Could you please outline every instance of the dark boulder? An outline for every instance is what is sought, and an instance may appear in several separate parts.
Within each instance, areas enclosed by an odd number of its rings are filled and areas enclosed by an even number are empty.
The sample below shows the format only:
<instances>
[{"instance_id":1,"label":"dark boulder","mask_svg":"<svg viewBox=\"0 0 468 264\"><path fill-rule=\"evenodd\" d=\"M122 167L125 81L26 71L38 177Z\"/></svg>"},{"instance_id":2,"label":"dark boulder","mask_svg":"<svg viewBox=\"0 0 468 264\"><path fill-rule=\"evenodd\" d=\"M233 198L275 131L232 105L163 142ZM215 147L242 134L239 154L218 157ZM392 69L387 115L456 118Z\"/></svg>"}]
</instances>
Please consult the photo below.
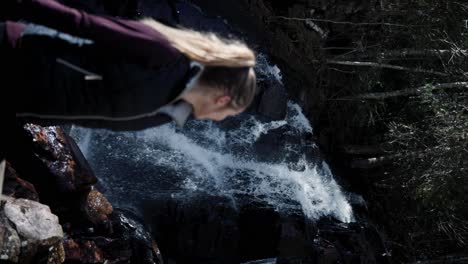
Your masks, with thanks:
<instances>
[{"instance_id":1,"label":"dark boulder","mask_svg":"<svg viewBox=\"0 0 468 264\"><path fill-rule=\"evenodd\" d=\"M81 263L103 263L105 259L104 258L102 250L97 246L95 242L91 240L81 239L75 239L67 238L62 241L65 253L65 257L67 261L75 261Z\"/></svg>"},{"instance_id":2,"label":"dark boulder","mask_svg":"<svg viewBox=\"0 0 468 264\"><path fill-rule=\"evenodd\" d=\"M288 97L285 89L283 85L278 81L269 79L264 89L260 95L260 101L257 109L257 113L273 120L281 120L286 117Z\"/></svg>"},{"instance_id":3,"label":"dark boulder","mask_svg":"<svg viewBox=\"0 0 468 264\"><path fill-rule=\"evenodd\" d=\"M112 242L105 249L110 256L117 259L125 259L133 263L146 264L163 263L161 253L156 243L144 225L142 220L130 211L120 209L115 211L110 217L113 229Z\"/></svg>"},{"instance_id":4,"label":"dark boulder","mask_svg":"<svg viewBox=\"0 0 468 264\"><path fill-rule=\"evenodd\" d=\"M11 164L7 162L5 172L5 180L3 188L3 194L11 197L18 198L22 198L31 200L38 201L39 199L37 192L35 188L32 184L27 181L22 179L11 165Z\"/></svg>"},{"instance_id":5,"label":"dark boulder","mask_svg":"<svg viewBox=\"0 0 468 264\"><path fill-rule=\"evenodd\" d=\"M98 181L91 168L73 139L64 133L60 127L43 127L32 124L26 124L23 129L32 140L33 148L36 152L36 156L47 166L49 172L52 173L61 192L78 192L86 189Z\"/></svg>"},{"instance_id":6,"label":"dark boulder","mask_svg":"<svg viewBox=\"0 0 468 264\"><path fill-rule=\"evenodd\" d=\"M81 209L88 220L95 225L99 226L107 223L109 216L113 211L113 207L111 204L103 194L97 190L93 189L85 195L81 203Z\"/></svg>"}]
</instances>

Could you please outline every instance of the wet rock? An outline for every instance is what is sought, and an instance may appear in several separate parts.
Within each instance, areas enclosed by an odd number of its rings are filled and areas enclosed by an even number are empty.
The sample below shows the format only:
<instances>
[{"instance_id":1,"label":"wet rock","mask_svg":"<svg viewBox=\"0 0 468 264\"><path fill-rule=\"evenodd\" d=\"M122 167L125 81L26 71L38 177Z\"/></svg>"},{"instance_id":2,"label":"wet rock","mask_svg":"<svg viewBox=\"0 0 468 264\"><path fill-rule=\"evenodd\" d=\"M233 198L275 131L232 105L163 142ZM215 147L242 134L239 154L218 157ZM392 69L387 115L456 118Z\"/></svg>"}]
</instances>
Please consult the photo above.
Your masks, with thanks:
<instances>
[{"instance_id":1,"label":"wet rock","mask_svg":"<svg viewBox=\"0 0 468 264\"><path fill-rule=\"evenodd\" d=\"M301 220L299 216L281 216L281 219L279 220L280 226L280 239L277 246L278 250L278 255L283 257L292 256L307 256L312 249L306 247L309 239L309 235L314 233L316 230L309 230L315 225L307 226ZM308 231L306 227L308 227Z\"/></svg>"},{"instance_id":2,"label":"wet rock","mask_svg":"<svg viewBox=\"0 0 468 264\"><path fill-rule=\"evenodd\" d=\"M260 161L271 162L278 162L285 158L284 157L276 153L280 153L286 147L287 143L287 133L290 128L287 125L282 127L278 128L268 131L268 133L261 134L257 141L254 143L254 147L257 159ZM271 143L274 142L274 144Z\"/></svg>"},{"instance_id":3,"label":"wet rock","mask_svg":"<svg viewBox=\"0 0 468 264\"><path fill-rule=\"evenodd\" d=\"M96 225L102 224L108 220L108 216L113 212L113 207L107 199L103 194L96 190L91 190L86 196L85 200L83 204L83 210L88 219L89 220Z\"/></svg>"},{"instance_id":4,"label":"wet rock","mask_svg":"<svg viewBox=\"0 0 468 264\"><path fill-rule=\"evenodd\" d=\"M65 260L65 252L64 247L62 242L60 241L55 245L49 248L49 252L47 258L47 264L60 264L64 262Z\"/></svg>"},{"instance_id":5,"label":"wet rock","mask_svg":"<svg viewBox=\"0 0 468 264\"><path fill-rule=\"evenodd\" d=\"M278 214L271 209L259 209L254 206L242 208L234 208L231 200L226 198L206 195L206 197L200 196L190 198L190 202L186 201L152 201L145 204L145 219L152 224L154 235L160 244L166 260L170 263L213 264L218 263L231 264L252 260L276 256L280 228Z\"/></svg>"},{"instance_id":6,"label":"wet rock","mask_svg":"<svg viewBox=\"0 0 468 264\"><path fill-rule=\"evenodd\" d=\"M14 210L9 209L9 216L12 210L17 214L24 213L28 215L22 218L18 216L13 220L18 222L18 232L20 237L38 237L18 243L22 246L18 259L26 262L36 257L49 263L73 262L86 263L101 263L107 261L114 263L160 263L161 255L157 246L143 225L121 213L114 213L113 206L101 192L97 190L94 184L97 180L75 142L58 127L43 127L31 124L18 127L17 147L19 151L12 155L11 171L9 171L9 178L21 183L9 184L9 190L17 190L16 186L24 186L37 190L42 202L46 202L60 218L64 224L63 228L67 233L67 237L58 243L54 243L61 239L46 239L37 235L40 230L34 230L35 226L43 231L47 230L47 221L52 220L61 228L56 218L43 219L39 217L42 212L33 214L23 204ZM26 222L23 218L31 217L31 214L37 218L31 221L37 224L27 228L20 225ZM26 175L28 180L34 182L34 186L20 181L19 175ZM12 168L18 169L18 175ZM30 201L24 200L28 205Z\"/></svg>"},{"instance_id":7,"label":"wet rock","mask_svg":"<svg viewBox=\"0 0 468 264\"><path fill-rule=\"evenodd\" d=\"M87 188L93 184L95 184L97 180L91 168L76 144L73 139L67 135L58 127L43 127L32 124L25 124L24 130L33 142L33 148L37 157L41 160L48 170L53 176L60 192L77 192Z\"/></svg>"},{"instance_id":8,"label":"wet rock","mask_svg":"<svg viewBox=\"0 0 468 264\"><path fill-rule=\"evenodd\" d=\"M367 203L364 198L360 195L355 193L348 193L348 200L349 202L352 206L355 212L368 212L368 207Z\"/></svg>"},{"instance_id":9,"label":"wet rock","mask_svg":"<svg viewBox=\"0 0 468 264\"><path fill-rule=\"evenodd\" d=\"M251 205L241 208L238 222L240 234L240 246L238 254L241 261L257 260L259 259L273 257L278 254L279 241L281 240L281 230L280 215L273 210L266 208L256 207L262 204L257 205Z\"/></svg>"},{"instance_id":10,"label":"wet rock","mask_svg":"<svg viewBox=\"0 0 468 264\"><path fill-rule=\"evenodd\" d=\"M98 247L94 241L83 239L74 239L68 238L63 240L63 246L65 253L65 257L67 261L77 261L81 263L101 263L105 261L102 250Z\"/></svg>"},{"instance_id":11,"label":"wet rock","mask_svg":"<svg viewBox=\"0 0 468 264\"><path fill-rule=\"evenodd\" d=\"M1 201L2 205L0 207L0 260L5 261L7 260L13 262L18 262L21 248L21 242L17 232L12 226L4 213L4 201Z\"/></svg>"},{"instance_id":12,"label":"wet rock","mask_svg":"<svg viewBox=\"0 0 468 264\"><path fill-rule=\"evenodd\" d=\"M106 249L106 251L112 258L121 259L126 259L132 263L148 264L163 263L162 256L156 243L152 238L151 234L147 230L142 221L134 214L125 210L115 210L113 214L110 217L114 233L113 232L112 241Z\"/></svg>"},{"instance_id":13,"label":"wet rock","mask_svg":"<svg viewBox=\"0 0 468 264\"><path fill-rule=\"evenodd\" d=\"M4 211L6 216L14 225L16 230L23 240L23 244L38 246L51 246L60 240L63 236L63 232L56 215L52 214L49 207L34 201L23 199L13 199L9 198L4 205Z\"/></svg>"},{"instance_id":14,"label":"wet rock","mask_svg":"<svg viewBox=\"0 0 468 264\"><path fill-rule=\"evenodd\" d=\"M257 92L252 102L246 110L247 114L248 113L254 114L262 118L264 118L270 121L276 121L286 119L287 109L288 97L285 89L283 85L280 80L276 79L271 73L264 71L257 70L256 73L259 80L257 83Z\"/></svg>"},{"instance_id":15,"label":"wet rock","mask_svg":"<svg viewBox=\"0 0 468 264\"><path fill-rule=\"evenodd\" d=\"M75 142L58 127L43 127L31 124L16 126L16 134L11 144L16 150L9 153L8 160L21 179L32 184L38 195L41 203L49 205L55 214L59 216L63 222L82 220L86 219L82 212L80 205L93 185L97 180L92 170L81 152ZM33 196L22 196L26 198L34 198ZM14 193L11 190L9 194Z\"/></svg>"},{"instance_id":16,"label":"wet rock","mask_svg":"<svg viewBox=\"0 0 468 264\"><path fill-rule=\"evenodd\" d=\"M258 113L273 120L283 120L286 116L287 108L287 104L288 98L285 90L283 86L279 81L273 80L268 80L265 88L261 96L259 105L257 109Z\"/></svg>"},{"instance_id":17,"label":"wet rock","mask_svg":"<svg viewBox=\"0 0 468 264\"><path fill-rule=\"evenodd\" d=\"M3 194L11 197L18 198L22 198L30 200L39 201L39 197L35 188L31 183L21 178L11 165L11 164L7 162L5 172L5 180L3 188Z\"/></svg>"},{"instance_id":18,"label":"wet rock","mask_svg":"<svg viewBox=\"0 0 468 264\"><path fill-rule=\"evenodd\" d=\"M365 223L354 222L346 224L342 223L338 224L331 221L323 221L318 224L320 238L318 236L314 241L315 248L318 249L314 257L318 263L336 263L335 258L341 263L389 263L389 254L386 248L379 232L371 224Z\"/></svg>"},{"instance_id":19,"label":"wet rock","mask_svg":"<svg viewBox=\"0 0 468 264\"><path fill-rule=\"evenodd\" d=\"M201 198L203 197L192 198L190 203L179 201L152 201L144 206L145 219L153 224L154 236L158 238L168 262L197 264L201 263L258 263L270 263L259 260L272 261L276 259L277 264L351 263L386 263L386 259L382 257L386 252L379 234L369 225L352 223L348 224L342 223L330 218L324 218L318 221L309 220L299 212L288 214L281 214L264 204L250 204L234 209L231 204L219 197Z\"/></svg>"}]
</instances>

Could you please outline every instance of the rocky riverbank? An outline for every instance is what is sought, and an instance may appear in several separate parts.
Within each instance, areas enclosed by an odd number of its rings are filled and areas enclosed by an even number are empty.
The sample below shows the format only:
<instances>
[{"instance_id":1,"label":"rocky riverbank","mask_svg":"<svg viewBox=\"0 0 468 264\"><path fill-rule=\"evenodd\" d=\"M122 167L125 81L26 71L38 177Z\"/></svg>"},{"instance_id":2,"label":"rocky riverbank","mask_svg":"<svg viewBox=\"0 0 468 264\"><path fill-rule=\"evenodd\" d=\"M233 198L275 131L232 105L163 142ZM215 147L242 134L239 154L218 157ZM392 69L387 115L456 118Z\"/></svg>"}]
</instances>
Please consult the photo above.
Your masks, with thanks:
<instances>
[{"instance_id":1,"label":"rocky riverbank","mask_svg":"<svg viewBox=\"0 0 468 264\"><path fill-rule=\"evenodd\" d=\"M170 263L236 263L274 257L276 263L308 263L363 262L372 263L386 261L385 250L379 235L373 227L363 222L344 224L331 219L323 219L318 222L308 221L301 215L284 215L267 208L261 209L255 206L233 209L229 201L221 202L217 197L203 196L205 210L200 210L176 201L171 202L149 201L143 207L145 223L132 212L114 208L99 190L99 183L75 142L60 127L42 127L31 123L18 128L14 144L16 151L8 160L0 216L0 257L8 263L163 263L163 258L153 237L157 237ZM148 227L153 231L148 233Z\"/></svg>"},{"instance_id":2,"label":"rocky riverbank","mask_svg":"<svg viewBox=\"0 0 468 264\"><path fill-rule=\"evenodd\" d=\"M16 137L11 142L16 151L9 156L6 170L4 188L0 213L0 258L9 263L161 263L161 256L157 245L142 225L127 212L114 209L96 185L97 179L74 141L60 127L43 127L27 123L24 127L18 127Z\"/></svg>"}]
</instances>

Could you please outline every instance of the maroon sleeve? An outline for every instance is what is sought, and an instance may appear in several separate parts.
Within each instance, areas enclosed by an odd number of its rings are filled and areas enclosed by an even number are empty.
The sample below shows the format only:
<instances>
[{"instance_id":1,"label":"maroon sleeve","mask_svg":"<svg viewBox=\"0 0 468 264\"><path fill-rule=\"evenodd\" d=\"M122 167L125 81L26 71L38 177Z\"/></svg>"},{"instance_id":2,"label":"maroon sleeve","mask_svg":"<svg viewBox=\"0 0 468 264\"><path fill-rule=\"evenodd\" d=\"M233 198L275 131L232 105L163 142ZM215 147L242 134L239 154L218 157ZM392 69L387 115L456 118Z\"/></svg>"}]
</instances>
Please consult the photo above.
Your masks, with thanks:
<instances>
[{"instance_id":1,"label":"maroon sleeve","mask_svg":"<svg viewBox=\"0 0 468 264\"><path fill-rule=\"evenodd\" d=\"M8 21L6 21L6 27L5 25L6 33L6 43L7 43L9 47L16 47L19 39L20 39L21 35L24 30L26 26L27 25L18 22Z\"/></svg>"},{"instance_id":2,"label":"maroon sleeve","mask_svg":"<svg viewBox=\"0 0 468 264\"><path fill-rule=\"evenodd\" d=\"M126 57L130 57L135 60L143 62L147 62L153 65L160 65L168 63L181 54L174 48L173 48L165 37L157 31L142 23L137 21L127 20L89 14L83 11L65 6L53 0L30 0L28 6L25 6L26 12L25 19L35 23L44 25L69 34L85 38L89 38L99 45L116 52Z\"/></svg>"}]
</instances>

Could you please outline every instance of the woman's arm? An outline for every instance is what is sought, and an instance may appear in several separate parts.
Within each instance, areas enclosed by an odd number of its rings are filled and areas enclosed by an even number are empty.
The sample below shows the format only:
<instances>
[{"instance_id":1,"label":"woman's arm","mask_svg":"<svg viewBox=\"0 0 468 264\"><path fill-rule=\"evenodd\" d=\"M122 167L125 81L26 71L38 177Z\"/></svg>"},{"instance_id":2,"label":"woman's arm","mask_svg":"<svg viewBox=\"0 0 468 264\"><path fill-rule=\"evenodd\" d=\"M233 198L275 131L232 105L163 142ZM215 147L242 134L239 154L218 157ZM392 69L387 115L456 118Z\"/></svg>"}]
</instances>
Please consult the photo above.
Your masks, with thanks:
<instances>
[{"instance_id":1,"label":"woman's arm","mask_svg":"<svg viewBox=\"0 0 468 264\"><path fill-rule=\"evenodd\" d=\"M180 54L176 49L172 47L165 37L151 28L137 21L127 20L89 14L83 11L65 6L53 0L29 0L24 2L24 14L22 18L38 24L41 24L69 34L90 39L104 48L117 52L122 55L136 61L148 63L151 65L162 65L171 61Z\"/></svg>"}]
</instances>

